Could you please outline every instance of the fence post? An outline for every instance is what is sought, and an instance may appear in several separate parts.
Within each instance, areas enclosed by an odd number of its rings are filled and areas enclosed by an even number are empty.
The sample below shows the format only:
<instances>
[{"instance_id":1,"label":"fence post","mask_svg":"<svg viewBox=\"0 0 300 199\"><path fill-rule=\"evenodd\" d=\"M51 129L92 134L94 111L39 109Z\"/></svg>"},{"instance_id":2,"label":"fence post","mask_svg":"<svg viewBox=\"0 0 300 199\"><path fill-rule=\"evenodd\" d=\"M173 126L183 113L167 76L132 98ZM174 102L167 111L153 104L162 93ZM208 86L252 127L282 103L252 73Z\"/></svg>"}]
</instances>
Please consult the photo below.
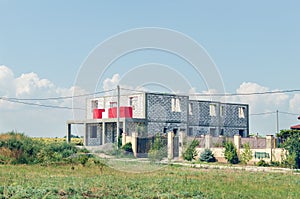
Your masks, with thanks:
<instances>
[{"instance_id":1,"label":"fence post","mask_svg":"<svg viewBox=\"0 0 300 199\"><path fill-rule=\"evenodd\" d=\"M180 131L179 134L179 159L180 159L184 158L182 157L183 155L183 144L185 136L185 133L182 131Z\"/></svg>"},{"instance_id":2,"label":"fence post","mask_svg":"<svg viewBox=\"0 0 300 199\"><path fill-rule=\"evenodd\" d=\"M174 132L168 132L168 142L167 140L168 148L168 158L169 160L173 159L174 156L173 151L174 144L173 141L174 143L173 137L174 139Z\"/></svg>"},{"instance_id":3,"label":"fence post","mask_svg":"<svg viewBox=\"0 0 300 199\"><path fill-rule=\"evenodd\" d=\"M238 155L240 153L241 143L241 136L239 135L234 135L234 144L237 150Z\"/></svg>"},{"instance_id":4,"label":"fence post","mask_svg":"<svg viewBox=\"0 0 300 199\"><path fill-rule=\"evenodd\" d=\"M211 144L212 141L212 136L208 134L206 135L205 136L205 147L206 149L210 149L211 147L212 142Z\"/></svg>"},{"instance_id":5,"label":"fence post","mask_svg":"<svg viewBox=\"0 0 300 199\"><path fill-rule=\"evenodd\" d=\"M122 133L122 145L123 147L126 143L126 135L127 137L126 133Z\"/></svg>"},{"instance_id":6,"label":"fence post","mask_svg":"<svg viewBox=\"0 0 300 199\"><path fill-rule=\"evenodd\" d=\"M136 158L137 156L137 143L138 135L135 131L134 133L133 131L131 140L133 153Z\"/></svg>"},{"instance_id":7,"label":"fence post","mask_svg":"<svg viewBox=\"0 0 300 199\"><path fill-rule=\"evenodd\" d=\"M272 157L273 153L272 155L273 143L273 139L274 139L273 135L266 135L266 151L270 153L270 162L272 162Z\"/></svg>"}]
</instances>

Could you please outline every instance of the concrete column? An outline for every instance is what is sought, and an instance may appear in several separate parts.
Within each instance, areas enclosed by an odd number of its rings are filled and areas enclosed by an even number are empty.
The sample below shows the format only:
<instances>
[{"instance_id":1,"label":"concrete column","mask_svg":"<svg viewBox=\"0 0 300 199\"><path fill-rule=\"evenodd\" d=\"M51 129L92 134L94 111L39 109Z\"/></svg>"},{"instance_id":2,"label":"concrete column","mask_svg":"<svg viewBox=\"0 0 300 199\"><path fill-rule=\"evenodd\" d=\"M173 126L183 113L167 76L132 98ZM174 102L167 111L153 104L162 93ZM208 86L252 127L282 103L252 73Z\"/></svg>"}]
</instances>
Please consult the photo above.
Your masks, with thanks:
<instances>
[{"instance_id":1,"label":"concrete column","mask_svg":"<svg viewBox=\"0 0 300 199\"><path fill-rule=\"evenodd\" d=\"M132 139L131 140L133 153L136 158L137 156L137 140L138 134L135 132L133 132L132 135Z\"/></svg>"},{"instance_id":2,"label":"concrete column","mask_svg":"<svg viewBox=\"0 0 300 199\"><path fill-rule=\"evenodd\" d=\"M172 160L174 156L173 152L174 144L174 139L173 141L174 137L174 132L168 132L168 142L167 140L168 148L168 157L169 161L171 158Z\"/></svg>"},{"instance_id":3,"label":"concrete column","mask_svg":"<svg viewBox=\"0 0 300 199\"><path fill-rule=\"evenodd\" d=\"M211 147L212 143L212 136L208 134L206 135L205 136L205 147L206 149L210 149L212 146Z\"/></svg>"},{"instance_id":4,"label":"concrete column","mask_svg":"<svg viewBox=\"0 0 300 199\"><path fill-rule=\"evenodd\" d=\"M238 155L240 153L241 143L241 136L239 135L234 135L234 144L237 150Z\"/></svg>"},{"instance_id":5,"label":"concrete column","mask_svg":"<svg viewBox=\"0 0 300 199\"><path fill-rule=\"evenodd\" d=\"M123 147L126 143L126 137L127 137L126 133L123 132L122 135L122 145Z\"/></svg>"},{"instance_id":6,"label":"concrete column","mask_svg":"<svg viewBox=\"0 0 300 199\"><path fill-rule=\"evenodd\" d=\"M272 154L273 156L272 152L274 151L272 151L274 147L274 139L273 135L266 135L266 152L270 154L270 160L272 163Z\"/></svg>"},{"instance_id":7,"label":"concrete column","mask_svg":"<svg viewBox=\"0 0 300 199\"><path fill-rule=\"evenodd\" d=\"M89 132L88 126L85 122L84 126L85 130L84 143L85 146L88 146L88 142Z\"/></svg>"},{"instance_id":8,"label":"concrete column","mask_svg":"<svg viewBox=\"0 0 300 199\"><path fill-rule=\"evenodd\" d=\"M266 135L266 148L269 149L274 148L273 143L274 143L274 139L273 135Z\"/></svg>"},{"instance_id":9,"label":"concrete column","mask_svg":"<svg viewBox=\"0 0 300 199\"><path fill-rule=\"evenodd\" d=\"M66 139L67 143L70 143L71 141L71 124L69 123L67 123L67 132Z\"/></svg>"},{"instance_id":10,"label":"concrete column","mask_svg":"<svg viewBox=\"0 0 300 199\"><path fill-rule=\"evenodd\" d=\"M106 140L105 133L106 129L105 126L105 122L102 122L102 145L104 145Z\"/></svg>"},{"instance_id":11,"label":"concrete column","mask_svg":"<svg viewBox=\"0 0 300 199\"><path fill-rule=\"evenodd\" d=\"M127 127L126 120L125 118L122 126L123 129L123 133L127 133L126 130Z\"/></svg>"},{"instance_id":12,"label":"concrete column","mask_svg":"<svg viewBox=\"0 0 300 199\"><path fill-rule=\"evenodd\" d=\"M184 148L183 150L183 144L185 137L185 133L181 131L179 133L179 159L180 159L184 158L182 157L183 153Z\"/></svg>"}]
</instances>

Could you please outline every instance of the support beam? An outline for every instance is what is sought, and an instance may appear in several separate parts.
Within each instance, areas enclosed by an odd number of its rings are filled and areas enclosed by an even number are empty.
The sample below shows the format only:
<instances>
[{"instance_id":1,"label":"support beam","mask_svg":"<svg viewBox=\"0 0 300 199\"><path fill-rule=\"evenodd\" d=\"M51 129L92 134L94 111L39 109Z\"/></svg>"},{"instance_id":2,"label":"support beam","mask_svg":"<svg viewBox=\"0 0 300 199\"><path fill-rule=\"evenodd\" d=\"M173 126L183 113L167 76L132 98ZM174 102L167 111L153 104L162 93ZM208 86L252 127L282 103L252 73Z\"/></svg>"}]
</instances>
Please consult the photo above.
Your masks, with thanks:
<instances>
[{"instance_id":1,"label":"support beam","mask_svg":"<svg viewBox=\"0 0 300 199\"><path fill-rule=\"evenodd\" d=\"M104 122L102 122L102 145L104 145L106 141L105 133L106 131L106 123Z\"/></svg>"},{"instance_id":2,"label":"support beam","mask_svg":"<svg viewBox=\"0 0 300 199\"><path fill-rule=\"evenodd\" d=\"M168 143L167 141L168 149L168 159L171 160L173 159L174 155L173 151L174 145L174 132L168 132Z\"/></svg>"},{"instance_id":3,"label":"support beam","mask_svg":"<svg viewBox=\"0 0 300 199\"><path fill-rule=\"evenodd\" d=\"M67 123L67 134L66 139L67 143L70 143L71 141L71 124L69 123Z\"/></svg>"},{"instance_id":4,"label":"support beam","mask_svg":"<svg viewBox=\"0 0 300 199\"><path fill-rule=\"evenodd\" d=\"M117 89L117 145L119 148L119 144L118 141L119 143L120 129L119 131L120 125L120 87L118 84Z\"/></svg>"}]
</instances>

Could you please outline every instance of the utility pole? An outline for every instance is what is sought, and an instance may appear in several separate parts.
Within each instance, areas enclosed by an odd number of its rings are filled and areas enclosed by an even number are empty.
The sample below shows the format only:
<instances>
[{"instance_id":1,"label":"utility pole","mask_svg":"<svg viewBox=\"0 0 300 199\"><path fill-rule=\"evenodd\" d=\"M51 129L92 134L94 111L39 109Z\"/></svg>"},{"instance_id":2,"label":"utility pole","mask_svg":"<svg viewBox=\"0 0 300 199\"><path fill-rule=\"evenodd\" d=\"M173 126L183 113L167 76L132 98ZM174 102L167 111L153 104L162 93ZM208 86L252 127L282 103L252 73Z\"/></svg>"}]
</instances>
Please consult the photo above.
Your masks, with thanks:
<instances>
[{"instance_id":1,"label":"utility pole","mask_svg":"<svg viewBox=\"0 0 300 199\"><path fill-rule=\"evenodd\" d=\"M276 114L276 130L278 134L279 132L279 112L277 109Z\"/></svg>"},{"instance_id":2,"label":"utility pole","mask_svg":"<svg viewBox=\"0 0 300 199\"><path fill-rule=\"evenodd\" d=\"M120 87L118 84L117 89L117 146L119 149L119 144L120 130L119 131L120 125Z\"/></svg>"}]
</instances>

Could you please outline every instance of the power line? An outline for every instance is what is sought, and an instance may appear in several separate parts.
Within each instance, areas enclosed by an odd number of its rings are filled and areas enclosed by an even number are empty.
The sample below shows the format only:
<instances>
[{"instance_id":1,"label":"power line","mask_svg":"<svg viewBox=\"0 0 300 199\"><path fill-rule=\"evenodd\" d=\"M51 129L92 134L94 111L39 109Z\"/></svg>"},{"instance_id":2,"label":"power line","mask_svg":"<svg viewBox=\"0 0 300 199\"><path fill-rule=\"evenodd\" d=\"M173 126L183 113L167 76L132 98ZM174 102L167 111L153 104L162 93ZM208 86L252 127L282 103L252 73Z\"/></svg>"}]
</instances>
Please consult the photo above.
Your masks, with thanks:
<instances>
[{"instance_id":1,"label":"power line","mask_svg":"<svg viewBox=\"0 0 300 199\"><path fill-rule=\"evenodd\" d=\"M268 115L277 113L275 112L261 112L263 113L258 113L250 114L250 116L254 116L263 115Z\"/></svg>"},{"instance_id":2,"label":"power line","mask_svg":"<svg viewBox=\"0 0 300 199\"><path fill-rule=\"evenodd\" d=\"M289 89L291 90L287 90L271 91L261 92L243 93L188 93L190 94L184 93L179 93L180 95L195 96L220 96L218 97L225 96L223 97L230 96L241 96L258 95L276 94L285 93L287 93L300 92L300 89ZM122 88L122 90L126 90L136 92L148 92L146 91L134 89ZM155 92L149 91L152 93L163 93L161 92Z\"/></svg>"},{"instance_id":3,"label":"power line","mask_svg":"<svg viewBox=\"0 0 300 199\"><path fill-rule=\"evenodd\" d=\"M285 112L279 111L279 113L283 114L292 115L299 116L300 114L295 113Z\"/></svg>"},{"instance_id":4,"label":"power line","mask_svg":"<svg viewBox=\"0 0 300 199\"><path fill-rule=\"evenodd\" d=\"M91 93L78 95L68 96L51 97L45 98L16 98L4 97L0 97L0 99L7 100L7 101L9 100L26 101L45 101L65 99L69 99L74 98L83 97L87 96L100 94L113 91L117 89L113 89L109 90L102 91Z\"/></svg>"},{"instance_id":5,"label":"power line","mask_svg":"<svg viewBox=\"0 0 300 199\"><path fill-rule=\"evenodd\" d=\"M276 114L277 112L278 111L274 111L272 112L267 112L257 113L249 114L250 116L265 115ZM278 113L290 115L299 116L300 114L287 112L279 111L278 112Z\"/></svg>"},{"instance_id":6,"label":"power line","mask_svg":"<svg viewBox=\"0 0 300 199\"><path fill-rule=\"evenodd\" d=\"M86 109L79 108L75 108L64 106L48 105L35 103L27 102L18 101L9 99L1 98L0 99L13 103L17 103L26 105L37 106L48 108L62 109L66 109L73 110L73 109L80 110L84 110Z\"/></svg>"}]
</instances>

